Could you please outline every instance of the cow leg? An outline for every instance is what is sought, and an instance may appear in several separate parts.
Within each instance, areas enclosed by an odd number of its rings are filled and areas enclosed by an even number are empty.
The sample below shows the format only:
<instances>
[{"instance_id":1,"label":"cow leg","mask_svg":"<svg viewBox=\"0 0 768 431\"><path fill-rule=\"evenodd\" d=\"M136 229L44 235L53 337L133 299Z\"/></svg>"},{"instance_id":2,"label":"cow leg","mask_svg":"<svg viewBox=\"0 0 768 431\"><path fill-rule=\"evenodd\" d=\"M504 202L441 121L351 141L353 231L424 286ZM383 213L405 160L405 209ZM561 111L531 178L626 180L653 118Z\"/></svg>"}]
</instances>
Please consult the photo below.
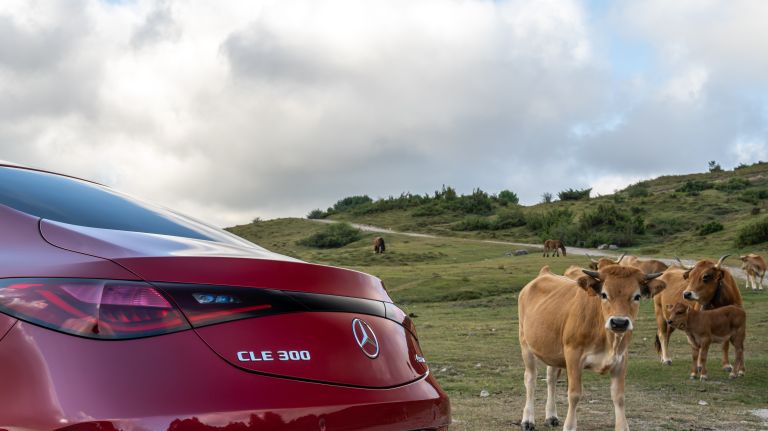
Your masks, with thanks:
<instances>
[{"instance_id":1,"label":"cow leg","mask_svg":"<svg viewBox=\"0 0 768 431\"><path fill-rule=\"evenodd\" d=\"M744 348L745 330L742 330L733 336L730 341L734 344L735 351L735 369L731 372L730 376L731 378L744 376L745 372L744 353Z\"/></svg>"},{"instance_id":2,"label":"cow leg","mask_svg":"<svg viewBox=\"0 0 768 431\"><path fill-rule=\"evenodd\" d=\"M615 414L615 431L629 431L629 429L625 414L624 389L625 391L626 359L622 363L622 364L614 369L611 374L611 396L614 404Z\"/></svg>"},{"instance_id":3,"label":"cow leg","mask_svg":"<svg viewBox=\"0 0 768 431\"><path fill-rule=\"evenodd\" d=\"M545 411L545 423L551 427L559 426L559 422L556 405L556 385L561 372L561 368L547 366L547 387L548 385L547 399Z\"/></svg>"},{"instance_id":4,"label":"cow leg","mask_svg":"<svg viewBox=\"0 0 768 431\"><path fill-rule=\"evenodd\" d=\"M710 339L704 338L701 343L701 346L699 351L697 367L700 373L700 380L703 381L708 379L708 372L706 366L708 351L711 341ZM723 344L728 344L727 342Z\"/></svg>"},{"instance_id":5,"label":"cow leg","mask_svg":"<svg viewBox=\"0 0 768 431\"><path fill-rule=\"evenodd\" d=\"M729 357L729 351L730 343L726 342L723 343L722 368L723 370L730 373L733 369L732 365L730 364Z\"/></svg>"},{"instance_id":6,"label":"cow leg","mask_svg":"<svg viewBox=\"0 0 768 431\"><path fill-rule=\"evenodd\" d=\"M760 276L759 286L759 290L763 290L763 283L765 275L765 272L763 272Z\"/></svg>"},{"instance_id":7,"label":"cow leg","mask_svg":"<svg viewBox=\"0 0 768 431\"><path fill-rule=\"evenodd\" d=\"M534 410L535 392L535 388L537 375L536 364L536 359L534 355L527 347L521 346L522 352L522 356L525 367L525 372L526 402L524 407L521 425L521 429L524 431L533 431L535 428L535 414Z\"/></svg>"},{"instance_id":8,"label":"cow leg","mask_svg":"<svg viewBox=\"0 0 768 431\"><path fill-rule=\"evenodd\" d=\"M671 366L672 362L668 352L669 337L674 329L668 326L662 310L657 309L656 312L657 332L658 344L657 346L660 350L662 364Z\"/></svg>"},{"instance_id":9,"label":"cow leg","mask_svg":"<svg viewBox=\"0 0 768 431\"><path fill-rule=\"evenodd\" d=\"M689 336L689 343L691 347L692 357L692 361L691 370L689 378L692 380L698 378L698 361L700 352L698 347Z\"/></svg>"},{"instance_id":10,"label":"cow leg","mask_svg":"<svg viewBox=\"0 0 768 431\"><path fill-rule=\"evenodd\" d=\"M577 428L577 414L576 410L582 394L582 384L581 380L582 372L580 365L581 352L566 352L566 363L568 383L568 410L563 429L563 431L575 431Z\"/></svg>"}]
</instances>

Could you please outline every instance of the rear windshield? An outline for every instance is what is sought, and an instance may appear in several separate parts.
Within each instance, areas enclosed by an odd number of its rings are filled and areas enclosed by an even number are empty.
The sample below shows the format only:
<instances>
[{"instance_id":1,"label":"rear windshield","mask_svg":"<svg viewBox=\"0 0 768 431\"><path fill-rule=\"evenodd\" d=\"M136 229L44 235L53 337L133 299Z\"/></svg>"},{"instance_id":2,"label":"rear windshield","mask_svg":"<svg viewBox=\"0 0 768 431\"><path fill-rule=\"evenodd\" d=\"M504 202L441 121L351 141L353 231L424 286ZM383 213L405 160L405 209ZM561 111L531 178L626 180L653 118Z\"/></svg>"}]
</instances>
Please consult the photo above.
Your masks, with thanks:
<instances>
[{"instance_id":1,"label":"rear windshield","mask_svg":"<svg viewBox=\"0 0 768 431\"><path fill-rule=\"evenodd\" d=\"M0 203L25 213L42 218L65 223L89 227L169 235L221 242L229 244L255 246L253 244L222 230L163 208L146 203L103 186L88 182L54 174L12 167L0 167Z\"/></svg>"}]
</instances>

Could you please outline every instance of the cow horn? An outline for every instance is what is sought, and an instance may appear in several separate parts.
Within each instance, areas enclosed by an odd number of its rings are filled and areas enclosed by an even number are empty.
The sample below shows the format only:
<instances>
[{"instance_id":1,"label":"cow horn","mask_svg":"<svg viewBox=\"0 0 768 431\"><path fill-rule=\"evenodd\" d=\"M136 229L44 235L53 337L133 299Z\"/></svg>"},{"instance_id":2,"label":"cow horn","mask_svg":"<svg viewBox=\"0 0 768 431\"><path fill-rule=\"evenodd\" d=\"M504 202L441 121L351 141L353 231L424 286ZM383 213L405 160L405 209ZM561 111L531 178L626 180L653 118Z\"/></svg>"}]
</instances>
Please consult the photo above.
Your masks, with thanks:
<instances>
[{"instance_id":1,"label":"cow horn","mask_svg":"<svg viewBox=\"0 0 768 431\"><path fill-rule=\"evenodd\" d=\"M662 275L664 273L662 272L657 272L655 273L650 273L645 275L645 281L649 281L654 279Z\"/></svg>"},{"instance_id":2,"label":"cow horn","mask_svg":"<svg viewBox=\"0 0 768 431\"><path fill-rule=\"evenodd\" d=\"M688 270L692 269L692 267L686 265L682 262L680 258L676 256L675 258L676 260L679 264L681 268Z\"/></svg>"},{"instance_id":3,"label":"cow horn","mask_svg":"<svg viewBox=\"0 0 768 431\"><path fill-rule=\"evenodd\" d=\"M585 257L586 255L590 260L591 262L595 263L599 262L591 256L589 254L585 253Z\"/></svg>"},{"instance_id":4,"label":"cow horn","mask_svg":"<svg viewBox=\"0 0 768 431\"><path fill-rule=\"evenodd\" d=\"M601 279L598 277L600 277L598 272L584 269L582 269L582 272L591 277L597 280Z\"/></svg>"},{"instance_id":5,"label":"cow horn","mask_svg":"<svg viewBox=\"0 0 768 431\"><path fill-rule=\"evenodd\" d=\"M722 264L730 255L731 254L725 254L727 255L723 255L718 261L715 268L720 269Z\"/></svg>"},{"instance_id":6,"label":"cow horn","mask_svg":"<svg viewBox=\"0 0 768 431\"><path fill-rule=\"evenodd\" d=\"M619 264L624 257L625 257L627 253L625 252L621 254L617 260L615 260L615 263Z\"/></svg>"}]
</instances>

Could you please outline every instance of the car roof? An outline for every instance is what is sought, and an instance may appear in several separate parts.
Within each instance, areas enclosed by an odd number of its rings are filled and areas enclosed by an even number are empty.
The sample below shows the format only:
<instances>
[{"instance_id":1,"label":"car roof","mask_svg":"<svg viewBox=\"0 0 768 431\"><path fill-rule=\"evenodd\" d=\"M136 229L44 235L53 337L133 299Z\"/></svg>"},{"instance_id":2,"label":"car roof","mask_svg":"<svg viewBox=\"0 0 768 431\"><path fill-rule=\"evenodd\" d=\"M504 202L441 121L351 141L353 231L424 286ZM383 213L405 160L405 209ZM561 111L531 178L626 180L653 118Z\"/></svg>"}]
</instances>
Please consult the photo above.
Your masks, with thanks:
<instances>
[{"instance_id":1,"label":"car roof","mask_svg":"<svg viewBox=\"0 0 768 431\"><path fill-rule=\"evenodd\" d=\"M37 168L32 167L4 160L0 160L0 167L7 167L21 169L40 172L55 175L66 177L99 185L105 187L110 187L105 185L98 182L74 176L51 171L45 169Z\"/></svg>"}]
</instances>

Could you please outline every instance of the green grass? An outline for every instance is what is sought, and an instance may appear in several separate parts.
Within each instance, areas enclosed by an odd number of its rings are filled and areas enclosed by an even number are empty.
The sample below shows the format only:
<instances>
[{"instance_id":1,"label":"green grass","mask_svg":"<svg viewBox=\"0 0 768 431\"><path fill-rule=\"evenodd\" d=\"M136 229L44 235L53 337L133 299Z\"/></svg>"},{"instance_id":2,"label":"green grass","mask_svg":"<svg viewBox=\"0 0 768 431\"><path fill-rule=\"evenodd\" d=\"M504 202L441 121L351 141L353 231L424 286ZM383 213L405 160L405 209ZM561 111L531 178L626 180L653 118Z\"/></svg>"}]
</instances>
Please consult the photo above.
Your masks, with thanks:
<instances>
[{"instance_id":1,"label":"green grass","mask_svg":"<svg viewBox=\"0 0 768 431\"><path fill-rule=\"evenodd\" d=\"M585 264L585 257L544 258L537 252L524 256L506 256L506 252L519 247L470 241L460 238L417 238L386 233L387 253L375 256L372 249L373 234L364 234L363 239L338 249L323 250L300 246L295 242L325 228L322 224L301 219L282 219L232 227L231 231L274 251L314 262L344 266L379 276L385 283L392 298L410 313L414 313L422 347L432 370L451 398L455 423L451 430L513 430L521 414L524 401L523 371L517 337L517 292L537 274L542 265L547 264L560 273L570 264ZM744 292L745 308L748 314L747 376L731 381L719 369L719 348L713 347L710 353L710 382L688 381L690 354L684 334L674 333L671 344L673 365L665 368L660 365L653 346L655 331L652 303L643 301L630 351L631 356L627 380L627 413L632 429L657 430L723 429L736 430L757 430L767 428L748 412L768 405L768 293ZM585 371L583 400L579 408L579 422L581 429L613 429L613 413L607 377ZM719 246L700 241L682 249L687 256L717 255ZM537 394L536 419L542 422L546 385L540 380ZM565 382L559 384L558 408L562 419L566 413ZM665 243L646 247L648 253L669 252ZM481 390L489 390L490 396L484 399L479 396ZM698 405L699 399L708 402L707 406ZM544 378L543 366L538 377Z\"/></svg>"}]
</instances>

